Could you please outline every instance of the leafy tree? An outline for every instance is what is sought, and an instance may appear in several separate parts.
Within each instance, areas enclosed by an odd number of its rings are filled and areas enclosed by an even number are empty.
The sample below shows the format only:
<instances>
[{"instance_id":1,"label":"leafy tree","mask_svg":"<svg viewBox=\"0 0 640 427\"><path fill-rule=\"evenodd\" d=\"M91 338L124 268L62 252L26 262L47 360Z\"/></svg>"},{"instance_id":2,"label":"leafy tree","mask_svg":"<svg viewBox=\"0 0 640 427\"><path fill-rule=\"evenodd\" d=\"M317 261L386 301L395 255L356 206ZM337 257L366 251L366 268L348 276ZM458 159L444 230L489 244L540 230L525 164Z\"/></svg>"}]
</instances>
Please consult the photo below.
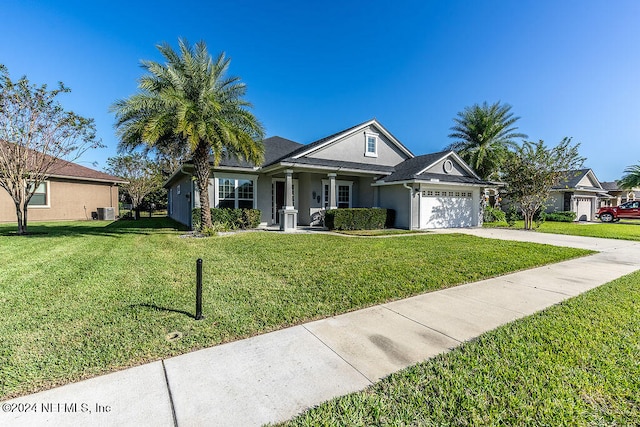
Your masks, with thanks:
<instances>
[{"instance_id":1,"label":"leafy tree","mask_svg":"<svg viewBox=\"0 0 640 427\"><path fill-rule=\"evenodd\" d=\"M76 160L88 149L102 146L96 137L94 121L80 116L71 111L65 111L57 101L57 96L71 91L60 82L56 89L48 90L46 85L37 86L33 84L24 76L16 81L12 81L6 67L0 64L0 187L7 191L15 205L19 235L27 234L28 206L33 195L45 180L66 162Z\"/></svg>"},{"instance_id":2,"label":"leafy tree","mask_svg":"<svg viewBox=\"0 0 640 427\"><path fill-rule=\"evenodd\" d=\"M168 194L165 188L160 187L156 190L148 194L144 199L141 206L143 210L160 209L167 209L167 200Z\"/></svg>"},{"instance_id":3,"label":"leafy tree","mask_svg":"<svg viewBox=\"0 0 640 427\"><path fill-rule=\"evenodd\" d=\"M467 107L454 118L455 125L451 128L452 132L448 137L458 139L447 148L457 152L478 174L481 178L486 180L498 178L501 167L510 149L514 149L518 146L513 139L520 138L527 138L526 134L515 132L518 128L514 125L520 117L513 117L510 105L497 102L491 105L485 102L481 105L477 104Z\"/></svg>"},{"instance_id":4,"label":"leafy tree","mask_svg":"<svg viewBox=\"0 0 640 427\"><path fill-rule=\"evenodd\" d=\"M640 163L639 165L635 165L627 167L624 171L625 175L617 183L620 188L627 190L631 190L634 188L640 187Z\"/></svg>"},{"instance_id":5,"label":"leafy tree","mask_svg":"<svg viewBox=\"0 0 640 427\"><path fill-rule=\"evenodd\" d=\"M141 205L144 198L149 194L159 189L162 184L162 177L158 166L141 153L135 153L124 155L108 158L106 171L111 174L125 179L128 183L120 185L128 195L136 212L136 219L138 219Z\"/></svg>"},{"instance_id":6,"label":"leafy tree","mask_svg":"<svg viewBox=\"0 0 640 427\"><path fill-rule=\"evenodd\" d=\"M536 143L526 141L515 152L511 152L503 166L503 174L501 178L506 185L506 195L511 203L515 203L521 210L525 221L524 228L531 230L536 213L543 209L553 187L557 185L566 176L567 171L579 169L585 160L578 153L579 144L572 145L571 138L564 138L556 147L548 148L542 140Z\"/></svg>"},{"instance_id":7,"label":"leafy tree","mask_svg":"<svg viewBox=\"0 0 640 427\"><path fill-rule=\"evenodd\" d=\"M209 157L213 154L213 162L216 166L223 155L236 156L258 164L262 162L264 155L262 140L264 132L261 124L249 110L252 105L243 99L247 86L237 77L227 77L230 60L221 52L215 60L209 55L205 42L200 42L192 47L185 40L179 39L179 53L165 43L157 47L166 61L164 65L153 61L142 61L142 66L148 72L139 81L139 92L126 99L118 101L111 107L116 116L116 127L121 140L120 149L131 149L143 145L161 147L177 153L181 152L180 147L188 147L189 156L193 159L196 179L198 185L202 227L212 228L208 187L210 172Z\"/></svg>"}]
</instances>

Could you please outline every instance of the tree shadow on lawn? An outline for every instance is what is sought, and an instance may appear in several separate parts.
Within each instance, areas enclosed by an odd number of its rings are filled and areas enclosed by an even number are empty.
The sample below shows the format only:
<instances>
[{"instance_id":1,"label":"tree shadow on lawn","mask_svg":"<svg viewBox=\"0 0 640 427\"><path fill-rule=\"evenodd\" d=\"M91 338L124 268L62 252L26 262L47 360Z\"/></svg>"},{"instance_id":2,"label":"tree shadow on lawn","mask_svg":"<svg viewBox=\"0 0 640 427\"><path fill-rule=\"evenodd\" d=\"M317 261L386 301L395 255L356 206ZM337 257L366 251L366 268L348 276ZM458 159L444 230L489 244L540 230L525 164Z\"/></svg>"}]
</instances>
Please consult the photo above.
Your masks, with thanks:
<instances>
[{"instance_id":1,"label":"tree shadow on lawn","mask_svg":"<svg viewBox=\"0 0 640 427\"><path fill-rule=\"evenodd\" d=\"M196 318L195 314L190 313L186 311L164 307L158 306L154 304L142 303L134 304L129 305L130 309L142 308L146 308L151 309L155 311L160 311L176 313L185 315L193 319Z\"/></svg>"},{"instance_id":2,"label":"tree shadow on lawn","mask_svg":"<svg viewBox=\"0 0 640 427\"><path fill-rule=\"evenodd\" d=\"M155 217L153 218L143 218L136 220L127 220L121 219L108 223L100 221L72 222L74 223L64 222L34 223L28 225L28 233L25 235L18 235L15 226L7 224L0 226L0 236L8 236L28 238L56 237L75 236L79 237L86 236L102 236L118 238L128 234L149 235L167 233L172 233L176 231L188 231L187 227L167 217Z\"/></svg>"}]
</instances>

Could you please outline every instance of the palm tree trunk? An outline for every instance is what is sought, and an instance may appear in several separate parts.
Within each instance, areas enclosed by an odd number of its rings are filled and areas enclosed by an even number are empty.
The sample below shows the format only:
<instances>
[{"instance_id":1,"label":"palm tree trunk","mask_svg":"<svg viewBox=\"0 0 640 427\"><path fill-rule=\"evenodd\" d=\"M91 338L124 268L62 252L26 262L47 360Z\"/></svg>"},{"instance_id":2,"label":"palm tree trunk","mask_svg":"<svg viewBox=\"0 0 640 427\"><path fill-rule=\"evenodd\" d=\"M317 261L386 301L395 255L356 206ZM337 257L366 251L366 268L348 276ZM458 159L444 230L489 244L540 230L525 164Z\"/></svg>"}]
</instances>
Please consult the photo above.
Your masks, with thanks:
<instances>
[{"instance_id":1,"label":"palm tree trunk","mask_svg":"<svg viewBox=\"0 0 640 427\"><path fill-rule=\"evenodd\" d=\"M209 163L210 145L207 143L201 140L195 150L193 158L195 171L198 187L201 212L201 230L213 227L211 216L209 195L208 191L210 171Z\"/></svg>"}]
</instances>

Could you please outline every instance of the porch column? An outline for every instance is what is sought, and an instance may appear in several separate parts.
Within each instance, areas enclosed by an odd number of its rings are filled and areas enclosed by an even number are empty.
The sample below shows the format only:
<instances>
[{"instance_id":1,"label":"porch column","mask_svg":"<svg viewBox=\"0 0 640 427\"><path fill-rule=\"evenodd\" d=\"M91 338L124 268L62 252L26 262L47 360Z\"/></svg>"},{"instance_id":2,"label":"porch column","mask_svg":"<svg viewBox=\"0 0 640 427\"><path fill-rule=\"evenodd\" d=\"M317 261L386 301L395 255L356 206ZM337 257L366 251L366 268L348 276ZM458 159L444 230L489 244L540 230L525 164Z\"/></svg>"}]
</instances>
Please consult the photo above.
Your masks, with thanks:
<instances>
[{"instance_id":1,"label":"porch column","mask_svg":"<svg viewBox=\"0 0 640 427\"><path fill-rule=\"evenodd\" d=\"M334 173L330 173L328 174L329 180L329 209L335 209L337 208L336 195L336 174Z\"/></svg>"},{"instance_id":2,"label":"porch column","mask_svg":"<svg viewBox=\"0 0 640 427\"><path fill-rule=\"evenodd\" d=\"M293 195L293 182L292 178L293 170L285 170L285 206L279 211L280 217L280 230L287 232L296 230L297 222L297 215L298 211L294 208Z\"/></svg>"},{"instance_id":3,"label":"porch column","mask_svg":"<svg viewBox=\"0 0 640 427\"><path fill-rule=\"evenodd\" d=\"M292 176L293 170L285 170L285 204L284 209L294 209L293 202L293 187Z\"/></svg>"}]
</instances>

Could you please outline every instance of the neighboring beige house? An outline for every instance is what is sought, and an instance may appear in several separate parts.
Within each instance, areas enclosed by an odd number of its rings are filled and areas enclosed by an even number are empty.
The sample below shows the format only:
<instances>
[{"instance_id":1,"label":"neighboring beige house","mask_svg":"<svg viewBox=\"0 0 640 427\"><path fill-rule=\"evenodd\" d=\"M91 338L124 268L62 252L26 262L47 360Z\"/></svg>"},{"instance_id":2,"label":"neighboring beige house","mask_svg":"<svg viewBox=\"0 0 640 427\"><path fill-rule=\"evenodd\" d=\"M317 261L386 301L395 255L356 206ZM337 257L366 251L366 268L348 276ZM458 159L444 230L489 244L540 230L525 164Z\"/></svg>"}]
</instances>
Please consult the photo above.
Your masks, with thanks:
<instances>
[{"instance_id":1,"label":"neighboring beige house","mask_svg":"<svg viewBox=\"0 0 640 427\"><path fill-rule=\"evenodd\" d=\"M582 169L578 170L564 171L564 177L557 186L552 189L547 207L547 212L562 211L571 211L576 212L576 221L593 221L601 200L608 200L610 197L600 183L591 169Z\"/></svg>"},{"instance_id":2,"label":"neighboring beige house","mask_svg":"<svg viewBox=\"0 0 640 427\"><path fill-rule=\"evenodd\" d=\"M88 220L98 217L98 212L118 216L119 189L118 185L126 182L120 178L70 162L59 160L50 172L48 179L41 184L29 203L28 212L28 221ZM0 188L0 222L16 222L15 206L11 197L5 190Z\"/></svg>"}]
</instances>

